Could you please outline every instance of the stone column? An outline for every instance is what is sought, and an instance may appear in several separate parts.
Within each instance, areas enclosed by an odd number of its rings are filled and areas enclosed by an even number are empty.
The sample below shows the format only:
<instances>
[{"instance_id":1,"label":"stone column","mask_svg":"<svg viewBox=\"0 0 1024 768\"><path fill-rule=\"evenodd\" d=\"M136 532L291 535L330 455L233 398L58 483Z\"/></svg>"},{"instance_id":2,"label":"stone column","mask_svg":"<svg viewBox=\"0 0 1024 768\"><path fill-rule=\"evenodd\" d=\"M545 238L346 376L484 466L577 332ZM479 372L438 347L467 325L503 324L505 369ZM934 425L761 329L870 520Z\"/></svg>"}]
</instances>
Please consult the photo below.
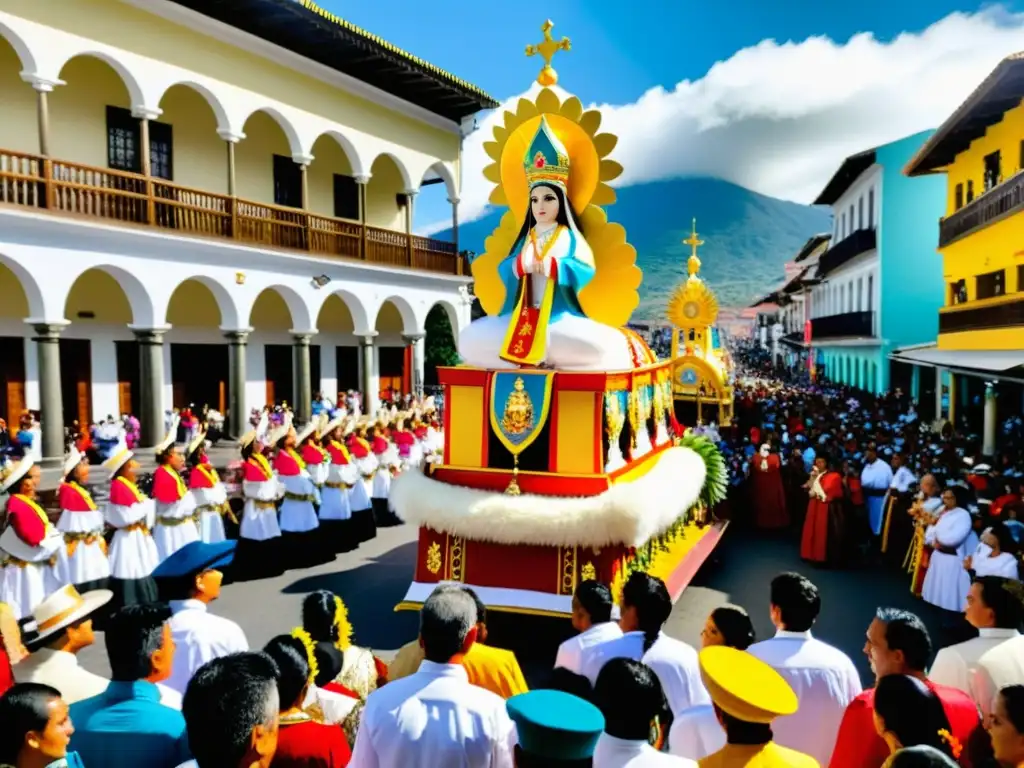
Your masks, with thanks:
<instances>
[{"instance_id":1,"label":"stone column","mask_svg":"<svg viewBox=\"0 0 1024 768\"><path fill-rule=\"evenodd\" d=\"M67 323L34 324L39 380L42 453L44 466L58 466L62 462L64 454L64 426L59 343L60 335Z\"/></svg>"},{"instance_id":2,"label":"stone column","mask_svg":"<svg viewBox=\"0 0 1024 768\"><path fill-rule=\"evenodd\" d=\"M982 453L986 456L994 456L996 449L997 421L997 414L996 401L997 395L994 382L985 382L983 421L983 438Z\"/></svg>"},{"instance_id":3,"label":"stone column","mask_svg":"<svg viewBox=\"0 0 1024 768\"><path fill-rule=\"evenodd\" d=\"M362 363L361 367L362 377L363 413L371 416L375 411L379 393L373 391L374 374L376 366L376 360L374 346L375 333L371 335L360 336L360 340Z\"/></svg>"},{"instance_id":4,"label":"stone column","mask_svg":"<svg viewBox=\"0 0 1024 768\"><path fill-rule=\"evenodd\" d=\"M311 417L312 391L311 383L310 344L313 333L293 333L293 352L295 413L297 421L301 424L308 423Z\"/></svg>"},{"instance_id":5,"label":"stone column","mask_svg":"<svg viewBox=\"0 0 1024 768\"><path fill-rule=\"evenodd\" d=\"M163 439L166 433L163 397L164 385L164 338L167 328L159 329L132 329L139 346L140 372L140 405L142 413L138 414L141 430L140 446L153 447Z\"/></svg>"},{"instance_id":6,"label":"stone column","mask_svg":"<svg viewBox=\"0 0 1024 768\"><path fill-rule=\"evenodd\" d=\"M232 197L236 195L236 168L235 147L238 142L244 138L244 134L234 133L230 131L222 130L218 130L218 134L225 142L227 154L227 194Z\"/></svg>"},{"instance_id":7,"label":"stone column","mask_svg":"<svg viewBox=\"0 0 1024 768\"><path fill-rule=\"evenodd\" d=\"M459 198L448 197L448 201L452 207L452 239L456 261L455 268L455 274L460 275L464 274L465 270L461 260L459 248L459 221L458 210Z\"/></svg>"},{"instance_id":8,"label":"stone column","mask_svg":"<svg viewBox=\"0 0 1024 768\"><path fill-rule=\"evenodd\" d=\"M413 334L411 335L403 335L403 340L412 347L412 353L413 369L411 379L413 393L418 396L423 395L425 371L425 353L424 334Z\"/></svg>"},{"instance_id":9,"label":"stone column","mask_svg":"<svg viewBox=\"0 0 1024 768\"><path fill-rule=\"evenodd\" d=\"M231 437L238 438L248 430L248 415L246 399L246 366L247 338L252 329L225 331L229 346L228 419L228 433Z\"/></svg>"},{"instance_id":10,"label":"stone column","mask_svg":"<svg viewBox=\"0 0 1024 768\"><path fill-rule=\"evenodd\" d=\"M51 81L36 80L31 84L37 93L37 109L38 137L40 154L48 158L50 153L49 147L50 129L49 124L48 93L52 91L54 85Z\"/></svg>"}]
</instances>

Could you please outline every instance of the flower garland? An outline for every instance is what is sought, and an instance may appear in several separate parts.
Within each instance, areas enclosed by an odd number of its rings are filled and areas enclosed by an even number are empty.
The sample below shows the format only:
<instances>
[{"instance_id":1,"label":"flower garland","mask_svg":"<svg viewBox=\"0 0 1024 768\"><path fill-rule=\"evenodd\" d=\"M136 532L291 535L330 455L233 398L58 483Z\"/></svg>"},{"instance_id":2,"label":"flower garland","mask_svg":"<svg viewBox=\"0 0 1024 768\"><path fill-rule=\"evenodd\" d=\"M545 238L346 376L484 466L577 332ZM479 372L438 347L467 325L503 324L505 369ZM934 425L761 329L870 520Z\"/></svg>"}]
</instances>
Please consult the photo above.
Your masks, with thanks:
<instances>
[{"instance_id":1,"label":"flower garland","mask_svg":"<svg viewBox=\"0 0 1024 768\"><path fill-rule=\"evenodd\" d=\"M949 746L953 757L955 760L959 760L963 748L959 740L946 729L940 729L938 732L939 737Z\"/></svg>"},{"instance_id":2,"label":"flower garland","mask_svg":"<svg viewBox=\"0 0 1024 768\"><path fill-rule=\"evenodd\" d=\"M338 638L336 642L336 648L343 652L352 646L352 641L353 629L348 619L347 607L339 596L335 595L335 607L334 624L338 632Z\"/></svg>"},{"instance_id":3,"label":"flower garland","mask_svg":"<svg viewBox=\"0 0 1024 768\"><path fill-rule=\"evenodd\" d=\"M310 671L308 681L310 685L315 685L315 681L319 673L315 655L315 644L311 636L302 627L297 627L291 631L291 637L299 640L305 649L308 663Z\"/></svg>"}]
</instances>

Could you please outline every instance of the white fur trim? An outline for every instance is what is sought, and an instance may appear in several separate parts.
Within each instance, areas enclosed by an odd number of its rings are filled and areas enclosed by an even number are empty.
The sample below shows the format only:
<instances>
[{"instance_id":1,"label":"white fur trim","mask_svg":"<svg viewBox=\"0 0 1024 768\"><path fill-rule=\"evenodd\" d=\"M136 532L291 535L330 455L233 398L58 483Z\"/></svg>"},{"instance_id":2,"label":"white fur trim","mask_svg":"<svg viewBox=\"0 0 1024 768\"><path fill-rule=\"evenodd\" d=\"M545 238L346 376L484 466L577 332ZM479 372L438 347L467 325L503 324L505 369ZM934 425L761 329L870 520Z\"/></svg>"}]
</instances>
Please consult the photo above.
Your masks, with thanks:
<instances>
[{"instance_id":1,"label":"white fur trim","mask_svg":"<svg viewBox=\"0 0 1024 768\"><path fill-rule=\"evenodd\" d=\"M396 514L408 523L476 540L515 545L570 546L574 545L600 547L616 544L639 546L668 528L697 501L705 480L706 468L703 459L689 448L673 447L661 454L647 473L634 481L617 484L598 496L573 498L530 495L513 496L443 483L418 472L405 472L392 482L390 496Z\"/></svg>"}]
</instances>

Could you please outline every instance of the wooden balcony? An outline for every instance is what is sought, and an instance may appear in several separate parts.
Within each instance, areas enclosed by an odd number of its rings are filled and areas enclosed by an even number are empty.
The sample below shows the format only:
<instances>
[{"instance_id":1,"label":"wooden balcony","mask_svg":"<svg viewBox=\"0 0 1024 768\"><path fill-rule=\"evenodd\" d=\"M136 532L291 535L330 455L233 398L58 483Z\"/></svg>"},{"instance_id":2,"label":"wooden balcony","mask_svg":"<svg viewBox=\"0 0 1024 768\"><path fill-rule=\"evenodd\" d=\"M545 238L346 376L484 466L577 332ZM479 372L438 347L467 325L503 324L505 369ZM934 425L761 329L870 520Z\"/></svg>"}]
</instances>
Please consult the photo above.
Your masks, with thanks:
<instances>
[{"instance_id":1,"label":"wooden balcony","mask_svg":"<svg viewBox=\"0 0 1024 768\"><path fill-rule=\"evenodd\" d=\"M185 187L157 178L0 149L0 204L43 210L56 214L92 218L119 225L151 227L185 236L224 239L263 248L276 248L361 261L381 266L407 268L451 275L464 275L464 268L455 244L370 226L357 222Z\"/></svg>"},{"instance_id":2,"label":"wooden balcony","mask_svg":"<svg viewBox=\"0 0 1024 768\"><path fill-rule=\"evenodd\" d=\"M1024 327L1024 295L1011 295L994 300L984 300L982 306L973 306L969 303L943 308L939 315L939 334L1021 327Z\"/></svg>"},{"instance_id":3,"label":"wooden balcony","mask_svg":"<svg viewBox=\"0 0 1024 768\"><path fill-rule=\"evenodd\" d=\"M817 277L823 277L836 270L844 264L854 258L877 247L876 233L875 229L858 229L840 241L831 246L819 259L817 270Z\"/></svg>"},{"instance_id":4,"label":"wooden balcony","mask_svg":"<svg viewBox=\"0 0 1024 768\"><path fill-rule=\"evenodd\" d=\"M939 247L943 247L1007 216L1024 211L1024 172L1020 172L1009 179L985 192L948 217L940 220Z\"/></svg>"}]
</instances>

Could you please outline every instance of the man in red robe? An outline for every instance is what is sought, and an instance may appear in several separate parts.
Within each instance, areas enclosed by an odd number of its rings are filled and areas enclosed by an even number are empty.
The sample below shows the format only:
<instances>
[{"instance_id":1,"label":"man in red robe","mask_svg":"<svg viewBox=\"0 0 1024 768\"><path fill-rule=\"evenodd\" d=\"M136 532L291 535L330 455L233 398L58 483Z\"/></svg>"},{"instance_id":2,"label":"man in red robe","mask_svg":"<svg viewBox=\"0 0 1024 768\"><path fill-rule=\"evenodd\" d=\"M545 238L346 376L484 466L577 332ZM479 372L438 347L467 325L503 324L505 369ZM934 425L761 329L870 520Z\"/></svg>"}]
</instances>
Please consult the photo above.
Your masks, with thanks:
<instances>
[{"instance_id":1,"label":"man in red robe","mask_svg":"<svg viewBox=\"0 0 1024 768\"><path fill-rule=\"evenodd\" d=\"M753 458L751 469L752 496L754 501L756 526L760 529L778 529L787 527L790 521L786 504L785 493L781 470L781 461L778 455L772 452L768 443L761 446L759 455Z\"/></svg>"},{"instance_id":2,"label":"man in red robe","mask_svg":"<svg viewBox=\"0 0 1024 768\"><path fill-rule=\"evenodd\" d=\"M809 481L809 499L801 541L801 558L813 562L835 564L842 560L845 545L844 540L845 517L844 504L844 488L841 475L825 455L819 454L815 460L815 467Z\"/></svg>"},{"instance_id":3,"label":"man in red robe","mask_svg":"<svg viewBox=\"0 0 1024 768\"><path fill-rule=\"evenodd\" d=\"M939 699L950 723L952 735L963 745L967 745L980 723L977 707L969 695L955 688L936 684L926 679L925 668L932 653L932 645L925 625L915 614L893 608L880 608L868 629L864 651L878 680L887 675L898 674L917 678L931 689ZM890 756L888 744L877 734L873 721L874 689L868 689L856 697L848 706L841 723L835 747L828 768L880 768ZM971 767L966 749L960 758L960 766Z\"/></svg>"}]
</instances>

